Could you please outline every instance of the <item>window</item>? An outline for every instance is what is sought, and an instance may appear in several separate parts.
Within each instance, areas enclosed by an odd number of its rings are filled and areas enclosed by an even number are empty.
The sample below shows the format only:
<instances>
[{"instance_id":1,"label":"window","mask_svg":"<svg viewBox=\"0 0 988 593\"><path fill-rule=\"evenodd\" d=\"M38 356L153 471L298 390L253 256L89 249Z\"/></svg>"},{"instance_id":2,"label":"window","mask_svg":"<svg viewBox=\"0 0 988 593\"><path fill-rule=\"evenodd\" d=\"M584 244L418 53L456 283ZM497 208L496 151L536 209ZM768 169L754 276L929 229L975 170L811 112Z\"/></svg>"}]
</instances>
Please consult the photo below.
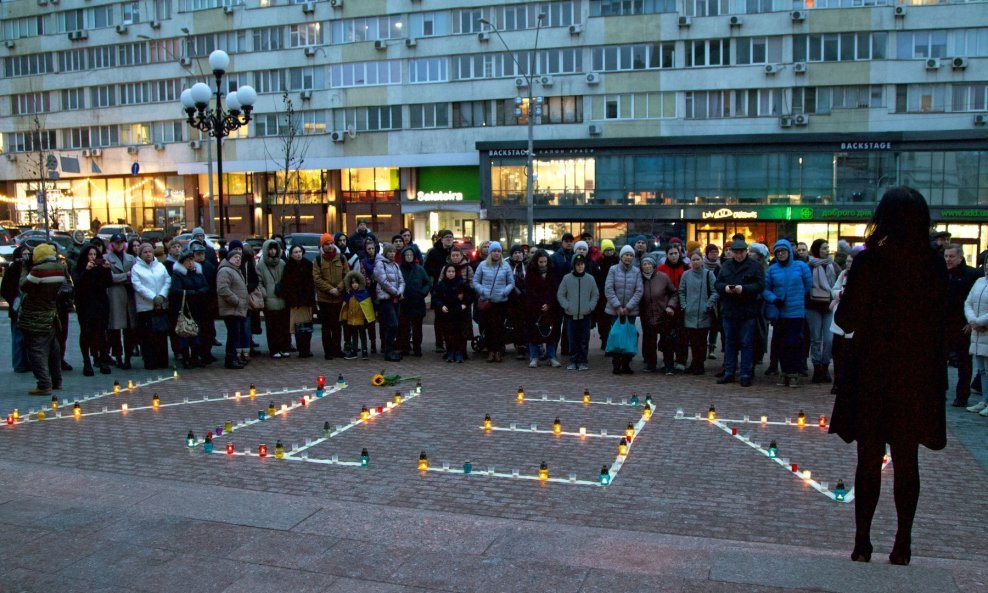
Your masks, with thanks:
<instances>
[{"instance_id":1,"label":"window","mask_svg":"<svg viewBox=\"0 0 988 593\"><path fill-rule=\"evenodd\" d=\"M46 34L46 15L28 17L12 19L7 19L2 22L2 32L4 40L13 40L33 37Z\"/></svg>"},{"instance_id":2,"label":"window","mask_svg":"<svg viewBox=\"0 0 988 593\"><path fill-rule=\"evenodd\" d=\"M401 74L401 65L398 60L388 61L362 62L338 64L331 65L331 88L343 88L361 86L400 84L402 79Z\"/></svg>"},{"instance_id":3,"label":"window","mask_svg":"<svg viewBox=\"0 0 988 593\"><path fill-rule=\"evenodd\" d=\"M326 133L327 129L326 118L326 112L323 110L314 110L312 111L305 111L301 112L300 122L302 127L301 133L306 134L319 134Z\"/></svg>"},{"instance_id":4,"label":"window","mask_svg":"<svg viewBox=\"0 0 988 593\"><path fill-rule=\"evenodd\" d=\"M751 38L739 38L737 41L737 64L740 65L777 63L782 61L782 37L753 37Z\"/></svg>"},{"instance_id":5,"label":"window","mask_svg":"<svg viewBox=\"0 0 988 593\"><path fill-rule=\"evenodd\" d=\"M409 61L409 83L418 83L443 82L448 80L448 74L447 70L448 62L446 57L434 57L430 58L413 59Z\"/></svg>"},{"instance_id":6,"label":"window","mask_svg":"<svg viewBox=\"0 0 988 593\"><path fill-rule=\"evenodd\" d=\"M116 66L117 54L114 47L110 46L99 46L87 49L88 63L88 68L93 69L112 68Z\"/></svg>"},{"instance_id":7,"label":"window","mask_svg":"<svg viewBox=\"0 0 988 593\"><path fill-rule=\"evenodd\" d=\"M150 60L151 63L161 63L174 61L178 61L183 50L182 39L176 38L171 39L157 40L150 40L148 44Z\"/></svg>"},{"instance_id":8,"label":"window","mask_svg":"<svg viewBox=\"0 0 988 593\"><path fill-rule=\"evenodd\" d=\"M117 126L95 126L93 127L86 127L63 130L63 137L65 148L74 149L96 147L106 147L119 145L119 131Z\"/></svg>"},{"instance_id":9,"label":"window","mask_svg":"<svg viewBox=\"0 0 988 593\"><path fill-rule=\"evenodd\" d=\"M870 33L841 33L798 35L794 36L794 61L804 62L870 60L886 59L887 32L872 32Z\"/></svg>"},{"instance_id":10,"label":"window","mask_svg":"<svg viewBox=\"0 0 988 593\"><path fill-rule=\"evenodd\" d=\"M423 37L444 36L449 34L449 12L435 12L413 13L408 17L409 26L408 33L409 37Z\"/></svg>"},{"instance_id":11,"label":"window","mask_svg":"<svg viewBox=\"0 0 988 593\"><path fill-rule=\"evenodd\" d=\"M145 145L151 143L151 125L144 123L136 123L134 124L122 125L120 131L120 143L126 145Z\"/></svg>"},{"instance_id":12,"label":"window","mask_svg":"<svg viewBox=\"0 0 988 593\"><path fill-rule=\"evenodd\" d=\"M252 31L253 51L257 52L262 51L271 51L283 49L283 27L269 27L267 28L255 29Z\"/></svg>"},{"instance_id":13,"label":"window","mask_svg":"<svg viewBox=\"0 0 988 593\"><path fill-rule=\"evenodd\" d=\"M86 50L81 49L75 50L67 50L59 52L59 72L69 72L86 70Z\"/></svg>"},{"instance_id":14,"label":"window","mask_svg":"<svg viewBox=\"0 0 988 593\"><path fill-rule=\"evenodd\" d=\"M253 85L257 93L280 93L286 91L285 78L285 72L282 70L266 70L264 71L258 71L254 72L254 83Z\"/></svg>"},{"instance_id":15,"label":"window","mask_svg":"<svg viewBox=\"0 0 988 593\"><path fill-rule=\"evenodd\" d=\"M491 20L490 9L480 8L467 8L467 9L453 10L452 29L453 34L460 34L477 33L488 28L479 21L483 20Z\"/></svg>"},{"instance_id":16,"label":"window","mask_svg":"<svg viewBox=\"0 0 988 593\"><path fill-rule=\"evenodd\" d=\"M179 0L179 11L193 11L204 10L222 7L233 6L240 6L244 4L244 0Z\"/></svg>"},{"instance_id":17,"label":"window","mask_svg":"<svg viewBox=\"0 0 988 593\"><path fill-rule=\"evenodd\" d=\"M74 89L63 89L61 92L61 110L66 111L84 109L86 108L85 101L85 93L83 88L76 88Z\"/></svg>"},{"instance_id":18,"label":"window","mask_svg":"<svg viewBox=\"0 0 988 593\"><path fill-rule=\"evenodd\" d=\"M254 120L255 136L260 137L279 136L279 124L283 119L280 114L260 114L254 116Z\"/></svg>"},{"instance_id":19,"label":"window","mask_svg":"<svg viewBox=\"0 0 988 593\"><path fill-rule=\"evenodd\" d=\"M121 23L127 25L141 22L140 15L140 2L124 2L121 6Z\"/></svg>"},{"instance_id":20,"label":"window","mask_svg":"<svg viewBox=\"0 0 988 593\"><path fill-rule=\"evenodd\" d=\"M54 150L58 148L56 140L57 136L54 130L34 132L12 132L5 135L8 147L10 152L32 152L45 150Z\"/></svg>"},{"instance_id":21,"label":"window","mask_svg":"<svg viewBox=\"0 0 988 593\"><path fill-rule=\"evenodd\" d=\"M449 127L449 103L427 103L425 104L413 104L409 105L409 127L412 129L420 129L443 128Z\"/></svg>"},{"instance_id":22,"label":"window","mask_svg":"<svg viewBox=\"0 0 988 593\"><path fill-rule=\"evenodd\" d=\"M321 89L325 88L324 75L324 69L320 67L303 67L289 69L289 79L288 90L308 90Z\"/></svg>"},{"instance_id":23,"label":"window","mask_svg":"<svg viewBox=\"0 0 988 593\"><path fill-rule=\"evenodd\" d=\"M920 113L941 112L945 112L945 103L946 85L920 84L907 85L907 111L913 113Z\"/></svg>"},{"instance_id":24,"label":"window","mask_svg":"<svg viewBox=\"0 0 988 593\"><path fill-rule=\"evenodd\" d=\"M925 30L923 31L904 31L897 33L897 59L913 59L942 58L947 57L947 30Z\"/></svg>"},{"instance_id":25,"label":"window","mask_svg":"<svg viewBox=\"0 0 988 593\"><path fill-rule=\"evenodd\" d=\"M676 0L590 0L590 17L607 16L614 16L676 12Z\"/></svg>"},{"instance_id":26,"label":"window","mask_svg":"<svg viewBox=\"0 0 988 593\"><path fill-rule=\"evenodd\" d=\"M401 105L397 106L383 106L375 107L357 108L358 116L358 130L376 131L391 130L399 130L402 128ZM363 123L364 113L367 121L362 129L359 124Z\"/></svg>"},{"instance_id":27,"label":"window","mask_svg":"<svg viewBox=\"0 0 988 593\"><path fill-rule=\"evenodd\" d=\"M493 125L492 114L489 101L470 101L466 102L454 102L452 105L452 128L477 127L484 127Z\"/></svg>"},{"instance_id":28,"label":"window","mask_svg":"<svg viewBox=\"0 0 988 593\"><path fill-rule=\"evenodd\" d=\"M390 39L403 37L401 17L397 15L336 20L331 21L331 44L339 44Z\"/></svg>"},{"instance_id":29,"label":"window","mask_svg":"<svg viewBox=\"0 0 988 593\"><path fill-rule=\"evenodd\" d=\"M952 86L952 104L951 111L960 112L972 111L983 112L988 108L988 83L977 83L973 84L961 84Z\"/></svg>"},{"instance_id":30,"label":"window","mask_svg":"<svg viewBox=\"0 0 988 593\"><path fill-rule=\"evenodd\" d=\"M302 47L313 46L322 44L321 23L304 23L302 24L294 24L289 27L289 47Z\"/></svg>"},{"instance_id":31,"label":"window","mask_svg":"<svg viewBox=\"0 0 988 593\"><path fill-rule=\"evenodd\" d=\"M499 53L464 55L455 55L451 57L451 68L450 80L466 80L526 76L532 56L532 52L517 52L513 54ZM577 73L583 71L581 50L577 48L540 50L535 58L534 69L536 74L554 74Z\"/></svg>"},{"instance_id":32,"label":"window","mask_svg":"<svg viewBox=\"0 0 988 593\"><path fill-rule=\"evenodd\" d=\"M949 31L947 45L948 56L955 57L983 57L988 56L988 28L980 28L978 29L960 29Z\"/></svg>"},{"instance_id":33,"label":"window","mask_svg":"<svg viewBox=\"0 0 988 593\"><path fill-rule=\"evenodd\" d=\"M141 65L149 63L147 45L142 43L136 43L132 44L126 44L118 46L118 64L121 66L128 66Z\"/></svg>"},{"instance_id":34,"label":"window","mask_svg":"<svg viewBox=\"0 0 988 593\"><path fill-rule=\"evenodd\" d=\"M221 33L197 35L184 38L185 50L184 55L190 57L208 57L215 49L221 49L231 54L246 50L246 29Z\"/></svg>"},{"instance_id":35,"label":"window","mask_svg":"<svg viewBox=\"0 0 988 593\"><path fill-rule=\"evenodd\" d=\"M594 71L612 71L653 69L674 67L674 43L656 43L619 46L600 47L592 49L592 63Z\"/></svg>"},{"instance_id":36,"label":"window","mask_svg":"<svg viewBox=\"0 0 988 593\"><path fill-rule=\"evenodd\" d=\"M183 130L185 125L183 121L166 121L164 122L155 122L151 124L152 141L155 143L164 143L179 142L183 140Z\"/></svg>"},{"instance_id":37,"label":"window","mask_svg":"<svg viewBox=\"0 0 988 593\"><path fill-rule=\"evenodd\" d=\"M10 96L12 115L25 115L51 112L50 97L48 92L39 92Z\"/></svg>"},{"instance_id":38,"label":"window","mask_svg":"<svg viewBox=\"0 0 988 593\"><path fill-rule=\"evenodd\" d=\"M730 64L730 39L715 39L713 40L698 40L686 42L686 67L723 66Z\"/></svg>"},{"instance_id":39,"label":"window","mask_svg":"<svg viewBox=\"0 0 988 593\"><path fill-rule=\"evenodd\" d=\"M545 97L543 108L542 123L556 124L569 123L583 123L583 98L579 96Z\"/></svg>"},{"instance_id":40,"label":"window","mask_svg":"<svg viewBox=\"0 0 988 593\"><path fill-rule=\"evenodd\" d=\"M90 92L90 104L92 108L110 107L116 105L116 98L115 87L112 85L99 86L91 87Z\"/></svg>"},{"instance_id":41,"label":"window","mask_svg":"<svg viewBox=\"0 0 988 593\"><path fill-rule=\"evenodd\" d=\"M685 119L717 119L731 116L731 91L699 91L685 93Z\"/></svg>"},{"instance_id":42,"label":"window","mask_svg":"<svg viewBox=\"0 0 988 593\"><path fill-rule=\"evenodd\" d=\"M582 50L578 48L573 48L569 49L560 49L544 50L540 51L537 57L538 62L537 69L537 73L542 74L556 74L575 73L582 72Z\"/></svg>"},{"instance_id":43,"label":"window","mask_svg":"<svg viewBox=\"0 0 988 593\"><path fill-rule=\"evenodd\" d=\"M52 53L43 53L41 54L33 54L22 56L13 56L4 58L4 73L6 78L52 73L54 72L54 61Z\"/></svg>"},{"instance_id":44,"label":"window","mask_svg":"<svg viewBox=\"0 0 988 593\"><path fill-rule=\"evenodd\" d=\"M729 0L685 0L685 12L686 16L694 16L698 17L711 16L715 16L729 13Z\"/></svg>"}]
</instances>

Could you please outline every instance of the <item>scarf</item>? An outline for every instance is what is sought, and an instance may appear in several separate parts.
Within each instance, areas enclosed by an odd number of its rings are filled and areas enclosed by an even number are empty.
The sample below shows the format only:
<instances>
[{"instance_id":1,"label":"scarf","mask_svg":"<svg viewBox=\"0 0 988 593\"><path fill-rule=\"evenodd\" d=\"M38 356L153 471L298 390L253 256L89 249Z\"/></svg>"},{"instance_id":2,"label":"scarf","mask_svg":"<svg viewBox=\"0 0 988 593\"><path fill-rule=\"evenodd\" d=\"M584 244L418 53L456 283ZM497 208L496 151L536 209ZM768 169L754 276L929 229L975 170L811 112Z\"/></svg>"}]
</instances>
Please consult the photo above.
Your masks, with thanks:
<instances>
[{"instance_id":1,"label":"scarf","mask_svg":"<svg viewBox=\"0 0 988 593\"><path fill-rule=\"evenodd\" d=\"M830 258L823 259L810 256L809 259L809 264L815 276L821 275L821 280L826 280L826 286L831 287L836 280L836 273L834 270L833 260Z\"/></svg>"}]
</instances>

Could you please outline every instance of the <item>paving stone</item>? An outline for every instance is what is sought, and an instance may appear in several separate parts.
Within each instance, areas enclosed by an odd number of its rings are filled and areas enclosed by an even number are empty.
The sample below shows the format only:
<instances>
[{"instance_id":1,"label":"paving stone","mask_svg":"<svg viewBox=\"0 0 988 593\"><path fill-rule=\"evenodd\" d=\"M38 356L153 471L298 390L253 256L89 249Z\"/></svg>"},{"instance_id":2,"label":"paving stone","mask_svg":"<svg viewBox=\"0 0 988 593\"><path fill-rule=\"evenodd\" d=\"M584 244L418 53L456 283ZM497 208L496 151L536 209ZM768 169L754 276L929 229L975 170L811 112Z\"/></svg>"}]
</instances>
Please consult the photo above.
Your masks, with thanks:
<instances>
[{"instance_id":1,"label":"paving stone","mask_svg":"<svg viewBox=\"0 0 988 593\"><path fill-rule=\"evenodd\" d=\"M222 590L222 593L263 593L280 592L303 593L324 593L330 591L333 584L337 581L336 577L329 575L285 569L269 566L248 566L241 578Z\"/></svg>"},{"instance_id":2,"label":"paving stone","mask_svg":"<svg viewBox=\"0 0 988 593\"><path fill-rule=\"evenodd\" d=\"M447 552L443 553L421 553L410 558L391 576L392 580L406 585L463 592L483 591L492 593L518 591L519 589L546 592L577 592L589 573L587 569L541 563Z\"/></svg>"}]
</instances>

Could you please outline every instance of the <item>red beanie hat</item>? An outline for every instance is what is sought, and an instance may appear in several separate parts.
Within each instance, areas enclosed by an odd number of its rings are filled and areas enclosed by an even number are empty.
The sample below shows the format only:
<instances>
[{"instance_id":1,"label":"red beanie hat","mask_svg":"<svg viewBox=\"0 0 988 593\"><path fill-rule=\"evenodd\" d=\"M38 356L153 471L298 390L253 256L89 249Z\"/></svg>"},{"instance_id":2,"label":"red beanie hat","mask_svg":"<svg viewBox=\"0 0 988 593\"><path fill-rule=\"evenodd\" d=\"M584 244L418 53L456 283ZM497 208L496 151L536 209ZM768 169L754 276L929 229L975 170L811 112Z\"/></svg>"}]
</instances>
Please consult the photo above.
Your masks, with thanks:
<instances>
[{"instance_id":1,"label":"red beanie hat","mask_svg":"<svg viewBox=\"0 0 988 593\"><path fill-rule=\"evenodd\" d=\"M327 243L333 243L333 236L329 233L323 233L320 239L320 247L322 247Z\"/></svg>"}]
</instances>

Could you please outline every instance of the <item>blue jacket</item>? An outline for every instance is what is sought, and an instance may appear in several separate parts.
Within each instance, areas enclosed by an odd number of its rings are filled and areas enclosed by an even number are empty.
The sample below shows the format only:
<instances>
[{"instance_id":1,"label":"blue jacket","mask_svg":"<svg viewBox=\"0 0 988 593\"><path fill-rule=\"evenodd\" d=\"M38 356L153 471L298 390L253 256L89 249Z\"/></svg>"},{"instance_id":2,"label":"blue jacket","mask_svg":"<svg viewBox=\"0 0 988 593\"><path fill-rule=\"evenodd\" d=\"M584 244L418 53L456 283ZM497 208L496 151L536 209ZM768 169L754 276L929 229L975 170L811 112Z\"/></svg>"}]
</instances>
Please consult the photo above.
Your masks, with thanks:
<instances>
[{"instance_id":1,"label":"blue jacket","mask_svg":"<svg viewBox=\"0 0 988 593\"><path fill-rule=\"evenodd\" d=\"M498 265L491 266L487 261L482 261L475 271L472 283L477 299L488 299L495 303L506 302L514 289L514 277L511 266L506 261L501 260Z\"/></svg>"},{"instance_id":2,"label":"blue jacket","mask_svg":"<svg viewBox=\"0 0 988 593\"><path fill-rule=\"evenodd\" d=\"M806 263L795 259L792 247L788 240L783 239L776 242L773 248L773 253L783 246L789 253L789 258L785 263L777 262L770 265L766 273L765 289L762 295L765 302L766 317L771 320L780 318L789 319L799 319L805 317L805 297L810 294L813 283L811 271ZM781 307L774 305L775 300L783 300Z\"/></svg>"}]
</instances>

